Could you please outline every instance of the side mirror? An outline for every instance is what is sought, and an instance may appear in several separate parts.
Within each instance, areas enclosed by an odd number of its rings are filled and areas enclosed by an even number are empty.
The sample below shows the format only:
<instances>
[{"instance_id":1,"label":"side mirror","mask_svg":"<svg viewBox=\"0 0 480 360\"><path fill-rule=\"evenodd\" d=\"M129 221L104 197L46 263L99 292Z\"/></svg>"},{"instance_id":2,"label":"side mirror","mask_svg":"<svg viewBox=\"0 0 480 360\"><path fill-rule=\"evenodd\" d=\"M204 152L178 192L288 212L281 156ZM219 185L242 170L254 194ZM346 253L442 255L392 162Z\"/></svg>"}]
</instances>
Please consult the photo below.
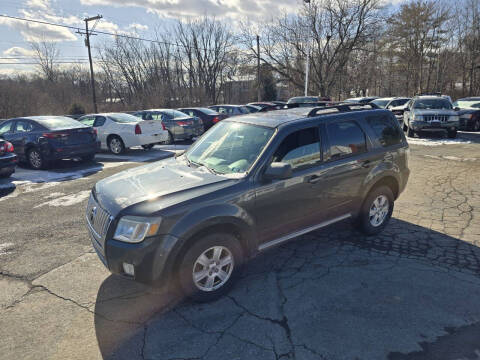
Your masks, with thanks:
<instances>
[{"instance_id":1,"label":"side mirror","mask_svg":"<svg viewBox=\"0 0 480 360\"><path fill-rule=\"evenodd\" d=\"M272 162L267 168L264 174L264 178L270 180L278 179L280 180L290 178L292 175L292 168L290 164L289 163L277 162Z\"/></svg>"},{"instance_id":2,"label":"side mirror","mask_svg":"<svg viewBox=\"0 0 480 360\"><path fill-rule=\"evenodd\" d=\"M456 111L460 111L460 108L458 107L454 107L454 109L452 110Z\"/></svg>"}]
</instances>

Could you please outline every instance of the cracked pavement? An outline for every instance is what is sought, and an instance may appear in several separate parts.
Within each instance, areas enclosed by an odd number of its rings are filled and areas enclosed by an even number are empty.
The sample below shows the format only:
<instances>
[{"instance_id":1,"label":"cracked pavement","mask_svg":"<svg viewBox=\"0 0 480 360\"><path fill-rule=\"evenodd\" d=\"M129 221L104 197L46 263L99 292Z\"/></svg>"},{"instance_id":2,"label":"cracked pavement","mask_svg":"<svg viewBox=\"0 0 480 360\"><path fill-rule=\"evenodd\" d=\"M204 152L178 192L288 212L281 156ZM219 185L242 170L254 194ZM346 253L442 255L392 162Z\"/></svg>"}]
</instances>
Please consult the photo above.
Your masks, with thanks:
<instances>
[{"instance_id":1,"label":"cracked pavement","mask_svg":"<svg viewBox=\"0 0 480 360\"><path fill-rule=\"evenodd\" d=\"M129 163L82 178L59 182L51 186L39 184L25 191L18 185L16 197L0 202L3 220L0 235L0 356L4 359L305 359L406 359L480 360L480 134L464 133L459 136L470 142L435 146L412 145L410 167L412 172L407 189L396 203L391 223L380 236L366 237L357 232L346 222L305 235L260 255L248 262L238 283L228 295L213 303L195 304L182 298L175 289L151 288L109 274L93 251L84 228L83 215L86 198L73 205L34 207L57 194L75 196L89 189L101 178L139 164Z\"/></svg>"}]
</instances>

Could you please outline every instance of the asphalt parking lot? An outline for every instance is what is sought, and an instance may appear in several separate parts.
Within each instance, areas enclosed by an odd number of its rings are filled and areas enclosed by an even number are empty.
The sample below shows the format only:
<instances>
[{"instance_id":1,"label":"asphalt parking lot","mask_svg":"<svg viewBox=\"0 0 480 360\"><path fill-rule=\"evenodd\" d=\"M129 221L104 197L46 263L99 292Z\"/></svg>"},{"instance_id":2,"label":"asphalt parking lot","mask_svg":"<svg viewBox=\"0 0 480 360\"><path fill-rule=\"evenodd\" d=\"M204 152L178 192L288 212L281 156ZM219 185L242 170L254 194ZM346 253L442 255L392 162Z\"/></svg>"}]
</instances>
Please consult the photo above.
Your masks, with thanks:
<instances>
[{"instance_id":1,"label":"asphalt parking lot","mask_svg":"<svg viewBox=\"0 0 480 360\"><path fill-rule=\"evenodd\" d=\"M384 233L374 237L366 237L353 230L347 222L308 234L265 253L249 262L240 281L229 295L214 303L197 304L184 300L174 289L150 288L109 274L94 252L84 226L84 210L89 192L96 181L119 171L169 156L187 146L157 147L151 151L134 150L119 157L100 153L92 164L62 162L55 171L35 172L20 168L11 180L0 180L0 212L3 224L0 231L0 359L358 359L427 359L472 360L480 357L480 133L463 132L455 139L432 138L411 140L410 179L407 189L397 202L392 220Z\"/></svg>"}]
</instances>

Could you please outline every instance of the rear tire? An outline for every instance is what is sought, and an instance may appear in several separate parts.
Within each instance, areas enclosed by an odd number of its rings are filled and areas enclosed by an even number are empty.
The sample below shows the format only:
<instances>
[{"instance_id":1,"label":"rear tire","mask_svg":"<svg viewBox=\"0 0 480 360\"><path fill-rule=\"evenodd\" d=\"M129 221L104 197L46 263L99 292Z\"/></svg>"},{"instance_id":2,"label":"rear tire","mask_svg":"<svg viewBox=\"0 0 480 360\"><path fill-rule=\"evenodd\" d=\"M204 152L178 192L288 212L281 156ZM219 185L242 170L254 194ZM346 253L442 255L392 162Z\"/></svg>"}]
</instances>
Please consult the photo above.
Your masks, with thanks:
<instances>
[{"instance_id":1,"label":"rear tire","mask_svg":"<svg viewBox=\"0 0 480 360\"><path fill-rule=\"evenodd\" d=\"M238 279L243 262L243 253L241 245L237 238L230 234L226 233L213 233L196 240L186 252L181 260L178 274L181 287L185 295L198 302L207 302L215 300L227 293Z\"/></svg>"},{"instance_id":2,"label":"rear tire","mask_svg":"<svg viewBox=\"0 0 480 360\"><path fill-rule=\"evenodd\" d=\"M31 149L27 152L27 161L29 165L32 169L39 170L48 168L48 163L44 158L44 157L40 152L40 151L35 148Z\"/></svg>"},{"instance_id":3,"label":"rear tire","mask_svg":"<svg viewBox=\"0 0 480 360\"><path fill-rule=\"evenodd\" d=\"M111 136L108 140L108 147L110 151L111 152L116 155L118 155L124 152L125 150L125 146L122 140L119 136L113 135L115 136Z\"/></svg>"},{"instance_id":4,"label":"rear tire","mask_svg":"<svg viewBox=\"0 0 480 360\"><path fill-rule=\"evenodd\" d=\"M394 197L391 189L387 186L382 185L370 191L370 192L365 199L357 219L357 225L360 231L361 231L366 235L375 235L381 232L389 222L394 208Z\"/></svg>"},{"instance_id":5,"label":"rear tire","mask_svg":"<svg viewBox=\"0 0 480 360\"><path fill-rule=\"evenodd\" d=\"M142 145L142 148L145 150L151 150L153 148L154 144L149 144L147 145Z\"/></svg>"},{"instance_id":6,"label":"rear tire","mask_svg":"<svg viewBox=\"0 0 480 360\"><path fill-rule=\"evenodd\" d=\"M9 178L14 172L15 171L11 171L7 172L0 172L0 178Z\"/></svg>"},{"instance_id":7,"label":"rear tire","mask_svg":"<svg viewBox=\"0 0 480 360\"><path fill-rule=\"evenodd\" d=\"M457 137L457 130L453 130L455 131L448 131L447 136L449 137L447 138L453 139Z\"/></svg>"},{"instance_id":8,"label":"rear tire","mask_svg":"<svg viewBox=\"0 0 480 360\"><path fill-rule=\"evenodd\" d=\"M165 142L166 145L170 145L174 143L174 138L171 132L169 130L168 132L168 137L166 141Z\"/></svg>"}]
</instances>

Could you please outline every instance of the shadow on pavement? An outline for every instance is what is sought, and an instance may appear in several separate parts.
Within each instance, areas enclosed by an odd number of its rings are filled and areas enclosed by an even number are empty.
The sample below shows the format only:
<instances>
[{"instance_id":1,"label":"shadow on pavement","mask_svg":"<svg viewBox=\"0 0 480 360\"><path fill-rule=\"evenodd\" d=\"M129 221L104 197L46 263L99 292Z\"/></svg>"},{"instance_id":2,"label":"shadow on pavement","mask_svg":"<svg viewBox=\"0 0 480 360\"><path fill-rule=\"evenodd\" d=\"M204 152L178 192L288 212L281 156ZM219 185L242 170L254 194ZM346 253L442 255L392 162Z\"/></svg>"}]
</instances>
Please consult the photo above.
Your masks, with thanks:
<instances>
[{"instance_id":1,"label":"shadow on pavement","mask_svg":"<svg viewBox=\"0 0 480 360\"><path fill-rule=\"evenodd\" d=\"M344 223L308 234L256 257L245 268L242 278L228 295L213 303L197 304L181 299L177 292L149 288L115 276L108 277L100 287L95 307L95 328L99 347L104 359L181 359L369 359L476 359L475 352L480 350L480 250L479 246L403 221L394 219L380 236L364 237Z\"/></svg>"}]
</instances>

